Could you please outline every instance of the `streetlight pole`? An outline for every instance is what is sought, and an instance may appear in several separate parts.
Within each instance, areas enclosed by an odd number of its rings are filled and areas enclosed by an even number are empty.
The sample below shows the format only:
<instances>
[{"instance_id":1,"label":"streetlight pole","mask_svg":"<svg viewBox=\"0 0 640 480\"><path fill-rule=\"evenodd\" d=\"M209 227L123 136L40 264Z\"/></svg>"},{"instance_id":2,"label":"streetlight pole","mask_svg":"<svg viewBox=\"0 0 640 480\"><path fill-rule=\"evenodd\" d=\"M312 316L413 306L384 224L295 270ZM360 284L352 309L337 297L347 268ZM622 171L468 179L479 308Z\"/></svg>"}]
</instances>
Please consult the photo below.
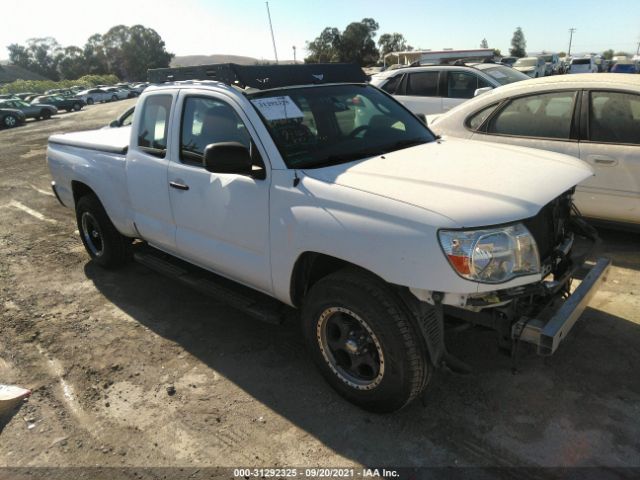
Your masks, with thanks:
<instances>
[{"instance_id":1,"label":"streetlight pole","mask_svg":"<svg viewBox=\"0 0 640 480\"><path fill-rule=\"evenodd\" d=\"M291 48L293 48L293 52L294 62L295 65L297 63L296 58L296 47L295 45Z\"/></svg>"},{"instance_id":2,"label":"streetlight pole","mask_svg":"<svg viewBox=\"0 0 640 480\"><path fill-rule=\"evenodd\" d=\"M278 64L278 58L275 41L272 24L269 7L268 1L265 1L267 10L270 29L273 47L274 51L275 59L276 64Z\"/></svg>"},{"instance_id":3,"label":"streetlight pole","mask_svg":"<svg viewBox=\"0 0 640 480\"><path fill-rule=\"evenodd\" d=\"M568 49L567 56L570 56L571 52L572 40L573 33L578 29L574 28L571 28L569 29L570 35L569 47Z\"/></svg>"}]
</instances>

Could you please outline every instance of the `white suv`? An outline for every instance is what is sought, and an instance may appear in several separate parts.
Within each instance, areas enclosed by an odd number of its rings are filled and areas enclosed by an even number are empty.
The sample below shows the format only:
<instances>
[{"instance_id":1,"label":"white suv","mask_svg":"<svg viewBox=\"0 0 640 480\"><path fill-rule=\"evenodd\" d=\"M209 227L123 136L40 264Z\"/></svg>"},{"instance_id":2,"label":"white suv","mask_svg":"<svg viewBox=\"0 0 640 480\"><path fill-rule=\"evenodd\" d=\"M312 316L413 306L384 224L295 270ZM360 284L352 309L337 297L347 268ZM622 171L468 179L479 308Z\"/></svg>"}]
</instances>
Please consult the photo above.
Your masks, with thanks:
<instances>
[{"instance_id":1,"label":"white suv","mask_svg":"<svg viewBox=\"0 0 640 480\"><path fill-rule=\"evenodd\" d=\"M507 84L528 79L529 77L510 67L493 63L481 63L456 66L446 65L410 67L387 71L373 76L370 83L395 96L395 98L416 114L430 115L443 113L484 91Z\"/></svg>"}]
</instances>

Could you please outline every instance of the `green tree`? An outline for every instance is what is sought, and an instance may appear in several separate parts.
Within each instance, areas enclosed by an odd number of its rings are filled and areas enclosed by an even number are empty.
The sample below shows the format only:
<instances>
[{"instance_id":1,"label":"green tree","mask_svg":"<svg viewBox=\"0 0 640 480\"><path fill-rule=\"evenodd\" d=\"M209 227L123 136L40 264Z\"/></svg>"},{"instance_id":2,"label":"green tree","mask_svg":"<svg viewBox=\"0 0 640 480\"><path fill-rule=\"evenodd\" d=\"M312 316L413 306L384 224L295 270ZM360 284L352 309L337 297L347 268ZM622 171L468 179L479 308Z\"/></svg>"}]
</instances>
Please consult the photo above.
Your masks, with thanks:
<instances>
[{"instance_id":1,"label":"green tree","mask_svg":"<svg viewBox=\"0 0 640 480\"><path fill-rule=\"evenodd\" d=\"M57 70L61 79L76 79L88 73L83 50L75 46L68 46L70 47L65 47L59 56L57 63Z\"/></svg>"},{"instance_id":2,"label":"green tree","mask_svg":"<svg viewBox=\"0 0 640 480\"><path fill-rule=\"evenodd\" d=\"M607 49L609 50L605 50L602 54L603 58L607 60L611 60L613 58L614 54L614 50L612 49Z\"/></svg>"},{"instance_id":3,"label":"green tree","mask_svg":"<svg viewBox=\"0 0 640 480\"><path fill-rule=\"evenodd\" d=\"M377 22L370 18L366 18L359 22L351 22L342 33L337 28L326 27L317 38L306 44L310 55L304 59L306 63L331 62L352 62L363 66L374 64L378 61L379 55L374 38L379 27Z\"/></svg>"},{"instance_id":4,"label":"green tree","mask_svg":"<svg viewBox=\"0 0 640 480\"><path fill-rule=\"evenodd\" d=\"M502 56L501 50L496 48L494 48L493 51L493 56L499 58L503 57Z\"/></svg>"},{"instance_id":5,"label":"green tree","mask_svg":"<svg viewBox=\"0 0 640 480\"><path fill-rule=\"evenodd\" d=\"M406 51L410 51L414 48L407 44L405 37L401 34L396 32L392 34L386 33L381 35L377 42L380 49L380 56L383 57L387 54L393 52Z\"/></svg>"},{"instance_id":6,"label":"green tree","mask_svg":"<svg viewBox=\"0 0 640 480\"><path fill-rule=\"evenodd\" d=\"M83 54L86 62L87 73L95 75L105 74L105 73L109 72L109 65L107 59L107 54L104 45L103 39L101 34L94 34L88 38L83 50Z\"/></svg>"},{"instance_id":7,"label":"green tree","mask_svg":"<svg viewBox=\"0 0 640 480\"><path fill-rule=\"evenodd\" d=\"M145 80L147 69L167 67L174 55L166 51L164 42L155 30L139 25L130 27L119 25L111 28L107 33L102 36L102 42L110 72L125 80Z\"/></svg>"},{"instance_id":8,"label":"green tree","mask_svg":"<svg viewBox=\"0 0 640 480\"><path fill-rule=\"evenodd\" d=\"M566 52L562 51L560 52L558 52L558 57L563 58L561 57L566 57L567 53L566 55Z\"/></svg>"},{"instance_id":9,"label":"green tree","mask_svg":"<svg viewBox=\"0 0 640 480\"><path fill-rule=\"evenodd\" d=\"M485 37L483 39L480 44L480 48L486 49L489 48L488 42Z\"/></svg>"},{"instance_id":10,"label":"green tree","mask_svg":"<svg viewBox=\"0 0 640 480\"><path fill-rule=\"evenodd\" d=\"M12 44L8 47L10 54L10 61L15 64L56 81L59 77L57 70L57 64L60 58L61 52L61 47L55 39L51 37L44 37L42 38L32 38L27 41L27 45Z\"/></svg>"},{"instance_id":11,"label":"green tree","mask_svg":"<svg viewBox=\"0 0 640 480\"><path fill-rule=\"evenodd\" d=\"M627 52L621 51L617 51L619 52L615 52L614 56L619 56L632 57L632 54L631 54Z\"/></svg>"},{"instance_id":12,"label":"green tree","mask_svg":"<svg viewBox=\"0 0 640 480\"><path fill-rule=\"evenodd\" d=\"M374 64L378 61L379 53L374 38L379 27L378 23L374 20L370 18L366 18L359 22L352 22L347 26L342 34L338 49L340 61L345 62L356 63L362 66Z\"/></svg>"},{"instance_id":13,"label":"green tree","mask_svg":"<svg viewBox=\"0 0 640 480\"><path fill-rule=\"evenodd\" d=\"M325 63L335 61L339 61L339 49L341 34L338 28L326 27L317 38L306 44L306 48L310 55L305 58L305 63Z\"/></svg>"},{"instance_id":14,"label":"green tree","mask_svg":"<svg viewBox=\"0 0 640 480\"><path fill-rule=\"evenodd\" d=\"M514 32L511 42L510 55L516 57L521 58L526 56L526 42L524 34L521 28L522 27L518 27Z\"/></svg>"}]
</instances>

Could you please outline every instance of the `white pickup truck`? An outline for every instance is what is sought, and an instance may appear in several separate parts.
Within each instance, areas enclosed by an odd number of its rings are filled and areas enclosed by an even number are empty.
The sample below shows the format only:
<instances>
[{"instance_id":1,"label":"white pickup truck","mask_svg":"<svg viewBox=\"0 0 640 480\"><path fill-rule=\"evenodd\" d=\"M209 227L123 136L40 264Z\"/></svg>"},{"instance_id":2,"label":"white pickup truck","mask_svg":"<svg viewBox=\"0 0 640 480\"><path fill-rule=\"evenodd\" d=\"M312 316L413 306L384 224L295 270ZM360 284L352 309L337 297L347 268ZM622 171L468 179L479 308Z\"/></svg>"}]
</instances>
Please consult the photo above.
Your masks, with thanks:
<instances>
[{"instance_id":1,"label":"white pickup truck","mask_svg":"<svg viewBox=\"0 0 640 480\"><path fill-rule=\"evenodd\" d=\"M155 79L199 78L203 81L175 81L146 89L139 100L131 127L55 135L50 138L47 153L54 192L63 205L75 209L80 236L93 261L110 269L134 258L151 267L226 300L265 320L277 320L284 309L297 308L309 351L328 382L344 397L368 410L387 412L403 407L423 391L435 367L466 368L446 350L445 320L453 319L495 329L501 346L512 348L520 342L535 344L540 354L552 354L588 304L610 265L606 258L586 265L583 245L594 242L594 232L572 209L573 187L593 173L576 158L550 152L436 137L419 119L386 93L365 83L361 70L347 65L251 66L220 65L197 69L167 69L151 75ZM571 281L581 275L581 284L572 292Z\"/></svg>"}]
</instances>

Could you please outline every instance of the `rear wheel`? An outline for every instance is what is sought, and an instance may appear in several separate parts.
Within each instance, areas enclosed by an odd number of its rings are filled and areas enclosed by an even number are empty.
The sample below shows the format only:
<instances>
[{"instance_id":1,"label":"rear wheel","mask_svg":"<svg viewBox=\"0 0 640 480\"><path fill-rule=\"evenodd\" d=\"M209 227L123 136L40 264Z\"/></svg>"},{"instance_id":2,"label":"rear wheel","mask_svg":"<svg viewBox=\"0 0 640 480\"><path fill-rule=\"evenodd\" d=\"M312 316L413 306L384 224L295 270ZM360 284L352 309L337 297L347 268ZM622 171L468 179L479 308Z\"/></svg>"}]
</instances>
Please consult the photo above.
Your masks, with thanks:
<instances>
[{"instance_id":1,"label":"rear wheel","mask_svg":"<svg viewBox=\"0 0 640 480\"><path fill-rule=\"evenodd\" d=\"M18 119L13 115L12 114L8 114L3 118L2 122L3 126L7 128L12 128L18 125Z\"/></svg>"},{"instance_id":2,"label":"rear wheel","mask_svg":"<svg viewBox=\"0 0 640 480\"><path fill-rule=\"evenodd\" d=\"M118 99L119 98L115 95L112 95L111 100L113 101L117 101Z\"/></svg>"},{"instance_id":3,"label":"rear wheel","mask_svg":"<svg viewBox=\"0 0 640 480\"><path fill-rule=\"evenodd\" d=\"M78 230L85 248L92 259L104 268L113 268L123 265L131 258L131 240L119 233L109 218L101 203L95 195L87 195L80 198L76 205L76 215Z\"/></svg>"},{"instance_id":4,"label":"rear wheel","mask_svg":"<svg viewBox=\"0 0 640 480\"><path fill-rule=\"evenodd\" d=\"M73 108L74 111L78 111L81 110L82 106L80 103L74 103Z\"/></svg>"},{"instance_id":5,"label":"rear wheel","mask_svg":"<svg viewBox=\"0 0 640 480\"><path fill-rule=\"evenodd\" d=\"M406 308L391 287L375 276L353 269L347 269L328 276L314 285L304 302L302 314L305 338L313 359L330 385L345 398L365 409L376 412L390 412L400 409L417 397L427 384L431 375L432 366L427 359L426 347Z\"/></svg>"},{"instance_id":6,"label":"rear wheel","mask_svg":"<svg viewBox=\"0 0 640 480\"><path fill-rule=\"evenodd\" d=\"M52 115L50 110L46 109L45 109L41 111L41 118L45 120L50 119Z\"/></svg>"},{"instance_id":7,"label":"rear wheel","mask_svg":"<svg viewBox=\"0 0 640 480\"><path fill-rule=\"evenodd\" d=\"M93 98L89 97L88 99L87 97L87 104L89 105L93 105L94 103L94 102Z\"/></svg>"}]
</instances>

